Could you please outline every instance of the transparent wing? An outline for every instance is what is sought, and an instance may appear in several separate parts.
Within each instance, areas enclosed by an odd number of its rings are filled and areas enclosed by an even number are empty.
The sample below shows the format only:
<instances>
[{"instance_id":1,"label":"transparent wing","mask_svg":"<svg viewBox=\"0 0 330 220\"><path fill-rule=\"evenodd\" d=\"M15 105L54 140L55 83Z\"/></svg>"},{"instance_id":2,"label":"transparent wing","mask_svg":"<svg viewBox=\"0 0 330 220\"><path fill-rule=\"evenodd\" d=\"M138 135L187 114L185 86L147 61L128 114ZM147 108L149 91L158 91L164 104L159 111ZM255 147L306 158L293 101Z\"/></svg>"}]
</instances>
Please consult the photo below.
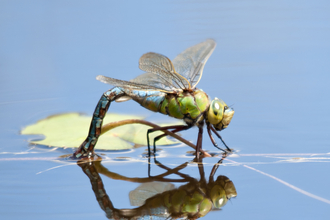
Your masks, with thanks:
<instances>
[{"instance_id":1,"label":"transparent wing","mask_svg":"<svg viewBox=\"0 0 330 220\"><path fill-rule=\"evenodd\" d=\"M139 68L144 71L145 71L151 74L154 74L158 77L153 77L152 81L155 83L156 82L165 84L167 87L179 89L183 90L184 89L189 89L191 88L189 82L185 77L181 75L176 72L172 63L169 58L163 55L156 53L150 52L141 56L140 60L139 61Z\"/></svg>"},{"instance_id":2,"label":"transparent wing","mask_svg":"<svg viewBox=\"0 0 330 220\"><path fill-rule=\"evenodd\" d=\"M194 88L195 88L201 78L204 66L206 62L212 53L216 46L216 44L214 40L213 39L209 39L205 41L189 48L184 51L180 54L173 60L173 64L177 72L189 81L193 89Z\"/></svg>"},{"instance_id":3,"label":"transparent wing","mask_svg":"<svg viewBox=\"0 0 330 220\"><path fill-rule=\"evenodd\" d=\"M169 93L179 90L195 88L201 78L204 66L207 60L212 53L216 45L215 41L211 39L191 47L185 50L174 59L172 64L170 59L160 54L151 52L144 54L139 61L139 68L142 70L147 72L129 81L120 80L100 75L96 77L97 80L111 85L134 90L145 90L149 91L151 90Z\"/></svg>"},{"instance_id":4,"label":"transparent wing","mask_svg":"<svg viewBox=\"0 0 330 220\"><path fill-rule=\"evenodd\" d=\"M173 91L169 91L162 88L164 87L158 87L147 84L137 83L139 82L120 80L108 77L101 75L99 75L95 78L98 80L104 83L112 85L117 87L121 87L125 89L137 90L152 91L162 91L167 93Z\"/></svg>"},{"instance_id":5,"label":"transparent wing","mask_svg":"<svg viewBox=\"0 0 330 220\"><path fill-rule=\"evenodd\" d=\"M143 183L135 189L129 193L129 197L131 205L136 206L140 206L144 205L145 201L150 198L157 195L167 191L172 190L175 188L174 184L165 182L150 182L148 183Z\"/></svg>"},{"instance_id":6,"label":"transparent wing","mask_svg":"<svg viewBox=\"0 0 330 220\"><path fill-rule=\"evenodd\" d=\"M159 89L164 90L168 92L172 92L176 90L178 90L178 88L173 85L170 79L164 79L153 73L148 72L143 74L142 74L131 80L129 81L132 82L140 84L144 84L155 87Z\"/></svg>"}]
</instances>

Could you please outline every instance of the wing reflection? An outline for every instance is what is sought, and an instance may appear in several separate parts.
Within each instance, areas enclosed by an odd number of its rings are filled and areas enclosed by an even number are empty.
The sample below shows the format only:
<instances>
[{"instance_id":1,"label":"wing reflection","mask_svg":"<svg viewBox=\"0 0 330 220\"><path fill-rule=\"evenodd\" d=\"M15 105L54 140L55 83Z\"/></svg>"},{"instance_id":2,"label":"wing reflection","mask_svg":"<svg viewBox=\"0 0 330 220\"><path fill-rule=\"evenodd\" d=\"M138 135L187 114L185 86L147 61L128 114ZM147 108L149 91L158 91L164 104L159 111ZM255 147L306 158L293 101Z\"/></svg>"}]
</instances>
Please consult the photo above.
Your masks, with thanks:
<instances>
[{"instance_id":1,"label":"wing reflection","mask_svg":"<svg viewBox=\"0 0 330 220\"><path fill-rule=\"evenodd\" d=\"M188 175L181 172L180 171L188 165L188 162L174 168L170 168L160 163L155 158L155 164L166 171L158 176L150 176L151 163L149 163L149 177L143 178L134 178L126 177L110 171L101 164L101 161L85 162L78 162L78 164L89 178L97 200L101 208L106 214L107 218L112 219L147 219L151 218L164 219L180 218L195 219L202 217L212 211L221 209L231 197L236 197L237 193L233 183L227 176L219 175L214 181L214 176L219 166L224 158L214 165L209 177L208 181L206 180L202 160L198 161L198 167L200 180L193 178ZM129 194L131 204L139 207L130 209L119 209L115 208L106 192L101 178L99 174L102 174L110 178L120 180L140 183L142 184ZM187 183L177 188L176 189L172 183L182 182ZM180 178L176 179L165 178L170 175L176 175Z\"/></svg>"}]
</instances>

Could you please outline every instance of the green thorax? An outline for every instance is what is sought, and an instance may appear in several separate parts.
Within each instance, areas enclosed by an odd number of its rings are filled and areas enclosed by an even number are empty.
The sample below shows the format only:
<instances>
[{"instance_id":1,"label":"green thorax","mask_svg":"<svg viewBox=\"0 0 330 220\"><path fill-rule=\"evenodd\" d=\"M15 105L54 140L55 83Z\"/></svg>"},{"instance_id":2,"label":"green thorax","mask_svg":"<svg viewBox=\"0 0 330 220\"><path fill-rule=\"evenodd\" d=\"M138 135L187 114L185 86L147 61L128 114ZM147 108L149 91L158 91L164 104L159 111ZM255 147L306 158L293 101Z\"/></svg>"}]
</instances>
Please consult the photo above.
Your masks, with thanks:
<instances>
[{"instance_id":1,"label":"green thorax","mask_svg":"<svg viewBox=\"0 0 330 220\"><path fill-rule=\"evenodd\" d=\"M179 119L183 119L188 125L194 125L198 122L204 119L204 112L209 109L210 102L209 98L207 94L201 90L197 89L191 92L186 91L182 91L177 93L166 93L158 91L145 91L125 90L128 96L139 103L144 107L152 111L159 112L166 115Z\"/></svg>"},{"instance_id":2,"label":"green thorax","mask_svg":"<svg viewBox=\"0 0 330 220\"><path fill-rule=\"evenodd\" d=\"M169 116L180 119L184 119L188 125L193 125L198 121L203 118L203 113L208 109L210 101L207 94L201 90L196 90L192 92L182 92L175 94L167 94L164 99L164 100L161 104L160 108L158 111Z\"/></svg>"}]
</instances>

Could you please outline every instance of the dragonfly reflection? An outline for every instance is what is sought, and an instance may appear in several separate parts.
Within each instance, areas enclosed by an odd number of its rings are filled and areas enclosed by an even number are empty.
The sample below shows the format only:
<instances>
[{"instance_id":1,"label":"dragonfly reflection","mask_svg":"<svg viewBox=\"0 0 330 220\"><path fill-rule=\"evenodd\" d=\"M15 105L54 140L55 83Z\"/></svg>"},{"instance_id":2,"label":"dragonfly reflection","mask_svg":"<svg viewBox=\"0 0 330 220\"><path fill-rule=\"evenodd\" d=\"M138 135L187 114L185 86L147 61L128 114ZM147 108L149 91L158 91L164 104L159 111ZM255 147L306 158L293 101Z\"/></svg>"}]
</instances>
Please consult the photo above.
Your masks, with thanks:
<instances>
[{"instance_id":1,"label":"dragonfly reflection","mask_svg":"<svg viewBox=\"0 0 330 220\"><path fill-rule=\"evenodd\" d=\"M221 209L227 202L231 198L237 195L235 187L232 181L226 176L220 175L214 181L214 176L223 159L214 165L207 182L202 161L200 159L198 166L200 181L181 172L189 163L187 162L174 168L170 168L162 164L155 160L155 164L166 171L164 173L154 176L150 175L151 166L149 162L149 175L145 178L130 178L110 171L101 164L101 161L85 162L78 162L78 164L89 178L91 182L93 191L100 206L105 213L108 219L123 219L150 218L157 217L157 219L170 219L179 218L196 219L204 216L212 211ZM113 179L141 183L141 185L129 193L130 201L133 206L138 206L137 208L127 209L117 209L113 204L105 189L99 173ZM171 183L178 183L179 182L187 183L177 188ZM179 177L178 179L165 178L170 175L175 175Z\"/></svg>"}]
</instances>

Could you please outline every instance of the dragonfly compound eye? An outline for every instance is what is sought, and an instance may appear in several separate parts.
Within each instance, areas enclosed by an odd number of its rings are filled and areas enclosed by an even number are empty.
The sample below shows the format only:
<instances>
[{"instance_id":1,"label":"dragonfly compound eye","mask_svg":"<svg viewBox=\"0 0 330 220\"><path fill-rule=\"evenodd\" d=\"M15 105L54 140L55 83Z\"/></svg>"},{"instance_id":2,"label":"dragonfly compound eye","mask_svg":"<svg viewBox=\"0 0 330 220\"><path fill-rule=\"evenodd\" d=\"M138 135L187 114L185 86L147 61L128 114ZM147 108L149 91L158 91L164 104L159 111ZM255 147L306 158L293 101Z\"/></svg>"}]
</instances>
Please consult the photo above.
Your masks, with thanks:
<instances>
[{"instance_id":1,"label":"dragonfly compound eye","mask_svg":"<svg viewBox=\"0 0 330 220\"><path fill-rule=\"evenodd\" d=\"M211 103L208 112L208 121L212 124L214 125L220 123L223 118L224 108L226 105L223 101L218 99L214 99Z\"/></svg>"},{"instance_id":2,"label":"dragonfly compound eye","mask_svg":"<svg viewBox=\"0 0 330 220\"><path fill-rule=\"evenodd\" d=\"M214 185L210 191L210 197L212 201L214 208L219 209L224 206L227 202L228 200L226 196L226 192L222 186L218 185Z\"/></svg>"}]
</instances>

